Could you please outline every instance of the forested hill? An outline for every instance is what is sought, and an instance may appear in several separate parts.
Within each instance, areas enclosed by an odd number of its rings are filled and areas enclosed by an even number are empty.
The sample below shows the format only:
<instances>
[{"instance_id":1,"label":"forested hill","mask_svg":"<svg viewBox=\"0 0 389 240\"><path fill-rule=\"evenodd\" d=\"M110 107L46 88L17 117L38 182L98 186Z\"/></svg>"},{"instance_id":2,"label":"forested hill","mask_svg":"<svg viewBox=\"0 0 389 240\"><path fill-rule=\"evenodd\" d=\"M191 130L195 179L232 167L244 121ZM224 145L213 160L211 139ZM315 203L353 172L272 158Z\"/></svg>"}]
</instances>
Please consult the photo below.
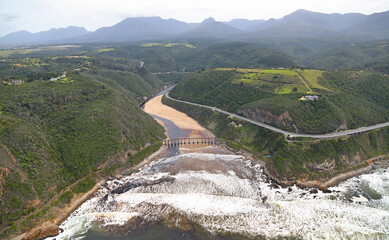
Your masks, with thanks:
<instances>
[{"instance_id":1,"label":"forested hill","mask_svg":"<svg viewBox=\"0 0 389 240\"><path fill-rule=\"evenodd\" d=\"M147 69L136 67L140 63L125 59L93 58L86 56L57 56L55 57L18 58L1 61L0 110L0 238L12 233L27 230L39 221L53 219L75 194L89 190L95 183L96 176L103 176L114 173L115 169L124 166L130 166L138 157L137 153L145 154L155 151L161 144L161 139L165 138L163 128L149 116L139 109L138 104L143 100L143 96L148 96L165 84L149 73ZM67 191L49 206L44 205L68 186L86 176L84 180ZM32 213L29 218L19 222L19 220Z\"/></svg>"},{"instance_id":2,"label":"forested hill","mask_svg":"<svg viewBox=\"0 0 389 240\"><path fill-rule=\"evenodd\" d=\"M307 57L303 60L306 64L312 67L317 68L334 70L335 69L343 69L358 68L362 69L368 67L389 74L389 41L374 41L376 42L354 43L349 43L335 44L325 50Z\"/></svg>"},{"instance_id":3,"label":"forested hill","mask_svg":"<svg viewBox=\"0 0 389 240\"><path fill-rule=\"evenodd\" d=\"M369 70L361 71L350 70L338 71L324 71L309 69L215 69L196 72L182 81L171 91L170 95L175 98L217 107L294 132L305 133L324 133L360 127L389 121L389 75Z\"/></svg>"},{"instance_id":4,"label":"forested hill","mask_svg":"<svg viewBox=\"0 0 389 240\"><path fill-rule=\"evenodd\" d=\"M249 67L253 68L264 67L295 67L300 65L291 57L278 51L252 44L238 42L226 43L214 41L201 41L179 42L170 43L166 42L153 42L137 45L121 46L112 51L102 52L100 55L112 57L123 57L127 58L140 59L146 63L148 69L152 72L183 71L192 72L203 68L226 67Z\"/></svg>"}]
</instances>

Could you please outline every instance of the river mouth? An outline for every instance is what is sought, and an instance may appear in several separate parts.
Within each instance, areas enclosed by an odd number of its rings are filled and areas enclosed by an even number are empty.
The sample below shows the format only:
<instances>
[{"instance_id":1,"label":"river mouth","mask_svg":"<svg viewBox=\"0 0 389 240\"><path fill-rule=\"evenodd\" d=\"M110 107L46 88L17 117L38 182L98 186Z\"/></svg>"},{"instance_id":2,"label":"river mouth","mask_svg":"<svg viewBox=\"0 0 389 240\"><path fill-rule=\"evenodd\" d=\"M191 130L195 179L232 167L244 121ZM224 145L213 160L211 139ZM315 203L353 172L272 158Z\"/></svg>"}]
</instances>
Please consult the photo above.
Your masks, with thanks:
<instances>
[{"instance_id":1,"label":"river mouth","mask_svg":"<svg viewBox=\"0 0 389 240\"><path fill-rule=\"evenodd\" d=\"M129 176L108 181L102 189L98 191L94 197L85 203L67 220L61 226L65 230L55 239L214 239L387 239L389 235L389 173L383 170L373 174L364 175L349 180L335 188L331 188L332 193L316 192L294 186L290 188L280 188L267 180L260 165L254 165L242 156L215 154L191 153L161 159L144 166L140 171ZM364 201L362 198L365 194L374 196Z\"/></svg>"},{"instance_id":2,"label":"river mouth","mask_svg":"<svg viewBox=\"0 0 389 240\"><path fill-rule=\"evenodd\" d=\"M95 196L82 205L60 226L64 231L52 239L143 239L180 239L185 240L200 239L220 240L273 239L389 239L389 171L383 169L374 173L353 178L331 189L331 194L309 189L302 189L295 186L284 188L270 182L263 173L263 167L248 160L243 156L232 154L228 151L216 146L192 145L168 148L167 154L162 158L146 164L136 172L124 177L107 181ZM175 121L160 116L156 116L164 125L170 138L189 137L194 134L208 134L205 130L185 128ZM153 110L157 113L160 105L156 105Z\"/></svg>"}]
</instances>

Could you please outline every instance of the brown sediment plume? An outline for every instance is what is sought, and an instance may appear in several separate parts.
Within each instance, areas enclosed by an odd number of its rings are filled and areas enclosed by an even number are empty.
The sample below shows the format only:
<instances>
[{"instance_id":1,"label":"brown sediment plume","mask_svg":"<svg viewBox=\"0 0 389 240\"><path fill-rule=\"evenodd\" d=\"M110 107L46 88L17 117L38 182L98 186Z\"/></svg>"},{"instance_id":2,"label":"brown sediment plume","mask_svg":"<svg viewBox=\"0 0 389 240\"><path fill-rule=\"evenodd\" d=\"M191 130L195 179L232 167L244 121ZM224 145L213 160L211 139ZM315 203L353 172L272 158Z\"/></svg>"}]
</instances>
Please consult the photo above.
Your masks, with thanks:
<instances>
[{"instance_id":1,"label":"brown sediment plume","mask_svg":"<svg viewBox=\"0 0 389 240\"><path fill-rule=\"evenodd\" d=\"M209 136L206 130L198 124L195 120L191 118L187 115L172 108L163 104L162 103L162 95L154 98L150 100L146 103L144 107L144 111L149 114L158 116L167 119L171 121L178 127L183 130L189 130L190 132L188 137L201 137L205 136Z\"/></svg>"},{"instance_id":2,"label":"brown sediment plume","mask_svg":"<svg viewBox=\"0 0 389 240\"><path fill-rule=\"evenodd\" d=\"M213 134L208 131L204 128L196 121L194 119L183 113L178 111L171 107L167 106L162 103L162 95L154 98L150 100L146 103L144 107L144 111L149 114L163 118L171 121L180 129L180 133L183 138L210 138L214 137ZM205 150L208 145L189 145L181 146L181 144L179 148L181 153L196 152L205 152L203 151L212 152L220 152L220 150L213 148L208 148ZM166 126L164 121L156 119L158 123L165 127L166 130L168 130Z\"/></svg>"}]
</instances>

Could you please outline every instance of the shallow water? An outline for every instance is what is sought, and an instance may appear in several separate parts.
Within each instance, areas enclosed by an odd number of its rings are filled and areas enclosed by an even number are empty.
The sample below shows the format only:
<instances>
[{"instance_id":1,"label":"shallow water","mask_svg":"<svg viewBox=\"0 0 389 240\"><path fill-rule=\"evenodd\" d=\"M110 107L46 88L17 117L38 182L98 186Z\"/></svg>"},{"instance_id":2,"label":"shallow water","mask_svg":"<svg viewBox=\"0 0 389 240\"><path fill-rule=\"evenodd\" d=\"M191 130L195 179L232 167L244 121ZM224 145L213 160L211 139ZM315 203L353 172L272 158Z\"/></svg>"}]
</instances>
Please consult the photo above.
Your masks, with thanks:
<instances>
[{"instance_id":1,"label":"shallow water","mask_svg":"<svg viewBox=\"0 0 389 240\"><path fill-rule=\"evenodd\" d=\"M254 166L242 156L192 153L161 159L146 166L139 172L121 179L112 180L91 199L85 203L60 226L65 230L55 239L235 239L389 239L389 172L384 170L351 179L331 189L332 193L327 194L320 192L314 194L296 187L285 189L271 187L258 164Z\"/></svg>"}]
</instances>

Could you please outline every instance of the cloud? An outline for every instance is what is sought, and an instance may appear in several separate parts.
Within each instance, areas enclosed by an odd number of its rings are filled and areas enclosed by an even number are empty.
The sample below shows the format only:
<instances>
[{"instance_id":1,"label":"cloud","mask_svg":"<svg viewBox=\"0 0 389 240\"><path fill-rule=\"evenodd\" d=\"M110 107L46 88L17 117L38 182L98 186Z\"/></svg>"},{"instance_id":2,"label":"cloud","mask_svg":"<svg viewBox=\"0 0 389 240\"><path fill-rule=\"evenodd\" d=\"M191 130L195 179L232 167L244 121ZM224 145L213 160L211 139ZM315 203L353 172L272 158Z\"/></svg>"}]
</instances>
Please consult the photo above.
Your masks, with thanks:
<instances>
[{"instance_id":1,"label":"cloud","mask_svg":"<svg viewBox=\"0 0 389 240\"><path fill-rule=\"evenodd\" d=\"M201 22L204 18L213 17L219 21L226 21L236 18L259 19L280 18L300 8L312 11L327 13L336 13L358 12L368 14L389 10L389 0L292 0L240 0L239 2L222 0L199 0L193 1L171 0L108 0L68 0L64 1L52 0L0 0L0 35L23 29L33 32L46 30L51 28L66 27L70 25L82 26L90 30L95 30L100 27L113 25L128 17L153 16L159 16L163 18L174 18L178 20L189 22Z\"/></svg>"},{"instance_id":2,"label":"cloud","mask_svg":"<svg viewBox=\"0 0 389 240\"><path fill-rule=\"evenodd\" d=\"M20 18L20 16L9 14L0 14L0 21L9 22L10 22L16 19Z\"/></svg>"}]
</instances>

